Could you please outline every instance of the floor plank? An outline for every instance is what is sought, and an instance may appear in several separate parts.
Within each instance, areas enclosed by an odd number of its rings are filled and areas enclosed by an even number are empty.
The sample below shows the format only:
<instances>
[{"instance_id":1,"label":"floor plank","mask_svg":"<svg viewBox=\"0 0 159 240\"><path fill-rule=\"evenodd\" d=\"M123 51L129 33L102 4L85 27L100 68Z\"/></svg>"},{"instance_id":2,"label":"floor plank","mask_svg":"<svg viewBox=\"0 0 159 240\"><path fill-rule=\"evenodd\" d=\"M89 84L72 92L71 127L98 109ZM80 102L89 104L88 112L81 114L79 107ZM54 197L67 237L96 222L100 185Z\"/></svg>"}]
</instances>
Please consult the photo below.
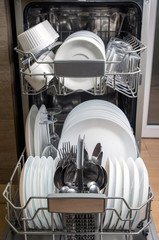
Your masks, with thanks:
<instances>
[{"instance_id":1,"label":"floor plank","mask_svg":"<svg viewBox=\"0 0 159 240\"><path fill-rule=\"evenodd\" d=\"M143 159L148 170L149 178L150 183L154 194L154 199L152 203L152 215L158 235L159 237L159 139L142 139L141 148L141 156Z\"/></svg>"}]
</instances>

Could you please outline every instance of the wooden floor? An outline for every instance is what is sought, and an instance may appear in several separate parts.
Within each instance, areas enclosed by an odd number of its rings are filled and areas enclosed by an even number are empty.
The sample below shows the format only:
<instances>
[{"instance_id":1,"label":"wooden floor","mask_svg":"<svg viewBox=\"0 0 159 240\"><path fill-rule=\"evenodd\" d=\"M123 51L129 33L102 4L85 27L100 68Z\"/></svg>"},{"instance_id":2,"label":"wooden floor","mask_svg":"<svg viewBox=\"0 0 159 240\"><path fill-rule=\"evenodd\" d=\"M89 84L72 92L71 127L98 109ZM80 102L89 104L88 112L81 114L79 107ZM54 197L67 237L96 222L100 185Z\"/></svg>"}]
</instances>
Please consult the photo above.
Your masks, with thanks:
<instances>
[{"instance_id":1,"label":"wooden floor","mask_svg":"<svg viewBox=\"0 0 159 240\"><path fill-rule=\"evenodd\" d=\"M153 201L152 204L152 215L156 228L159 237L159 139L142 139L141 150L141 156L143 159L145 163L148 170L150 182L151 185L155 196Z\"/></svg>"},{"instance_id":2,"label":"wooden floor","mask_svg":"<svg viewBox=\"0 0 159 240\"><path fill-rule=\"evenodd\" d=\"M149 173L150 183L152 187L155 197L152 203L152 214L153 218L156 228L159 237L159 139L142 139L141 150L141 156L144 160L147 167ZM0 240L6 224L4 219L5 213L6 215L4 200L0 193ZM0 192L1 194L4 188L4 185L0 185Z\"/></svg>"}]
</instances>

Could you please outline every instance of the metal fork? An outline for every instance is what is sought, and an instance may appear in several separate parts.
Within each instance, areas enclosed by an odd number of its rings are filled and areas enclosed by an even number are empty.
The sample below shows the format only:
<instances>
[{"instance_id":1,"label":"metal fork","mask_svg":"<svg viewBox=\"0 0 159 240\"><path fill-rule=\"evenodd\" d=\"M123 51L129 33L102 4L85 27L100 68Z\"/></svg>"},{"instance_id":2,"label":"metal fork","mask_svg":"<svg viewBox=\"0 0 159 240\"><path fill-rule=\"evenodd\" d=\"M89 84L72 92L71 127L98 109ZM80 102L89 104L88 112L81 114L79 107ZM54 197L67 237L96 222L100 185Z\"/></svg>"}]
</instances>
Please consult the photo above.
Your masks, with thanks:
<instances>
[{"instance_id":1,"label":"metal fork","mask_svg":"<svg viewBox=\"0 0 159 240\"><path fill-rule=\"evenodd\" d=\"M77 152L77 145L72 145L71 150L72 156L71 156L73 160L76 160Z\"/></svg>"}]
</instances>

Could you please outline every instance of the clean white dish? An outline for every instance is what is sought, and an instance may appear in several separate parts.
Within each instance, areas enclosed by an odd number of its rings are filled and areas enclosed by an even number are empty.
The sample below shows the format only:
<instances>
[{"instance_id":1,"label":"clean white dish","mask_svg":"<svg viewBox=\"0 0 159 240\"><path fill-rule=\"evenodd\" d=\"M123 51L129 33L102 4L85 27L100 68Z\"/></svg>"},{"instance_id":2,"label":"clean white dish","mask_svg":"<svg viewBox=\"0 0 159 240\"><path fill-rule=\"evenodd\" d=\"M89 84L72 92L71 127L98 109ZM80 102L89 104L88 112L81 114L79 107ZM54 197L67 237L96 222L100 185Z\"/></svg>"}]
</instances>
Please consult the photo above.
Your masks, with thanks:
<instances>
[{"instance_id":1,"label":"clean white dish","mask_svg":"<svg viewBox=\"0 0 159 240\"><path fill-rule=\"evenodd\" d=\"M121 158L120 160L119 158L120 167L121 165L123 179L122 180L122 196L126 201L129 206L130 200L130 177L129 170L127 164L125 160ZM124 201L122 201L121 208L121 213L120 217L123 219L125 219L127 217L129 210ZM124 222L124 221L119 220L118 224L117 225L117 229L122 229Z\"/></svg>"},{"instance_id":2,"label":"clean white dish","mask_svg":"<svg viewBox=\"0 0 159 240\"><path fill-rule=\"evenodd\" d=\"M102 113L106 112L107 113L111 113L118 117L131 129L130 123L129 122L126 116L120 108L119 108L115 105L109 102L101 100L88 100L90 101L86 101L78 105L70 112L65 120L63 128L63 132L68 126L72 125L69 123L73 120L71 119L74 118L78 116L80 114L82 115L89 110L95 111L97 110L101 110Z\"/></svg>"},{"instance_id":3,"label":"clean white dish","mask_svg":"<svg viewBox=\"0 0 159 240\"><path fill-rule=\"evenodd\" d=\"M34 147L34 131L35 121L38 111L38 109L36 105L32 105L32 106L27 117L25 128L25 136L26 148L27 156L31 156L29 155L35 156Z\"/></svg>"},{"instance_id":4,"label":"clean white dish","mask_svg":"<svg viewBox=\"0 0 159 240\"><path fill-rule=\"evenodd\" d=\"M69 131L62 134L59 144L58 148L62 148L62 142L65 142L70 141L71 145L73 145L77 144L77 142L79 134L84 135L85 135L85 141L88 151L90 157L96 144L99 142L101 143L103 151L103 156L102 165L105 169L106 159L109 157L122 157L126 160L131 156L135 158L137 157L136 145L134 144L134 140L131 135L127 132L127 130L114 122L106 119L101 119L95 118L97 119L89 119L78 123L71 128L70 127Z\"/></svg>"},{"instance_id":5,"label":"clean white dish","mask_svg":"<svg viewBox=\"0 0 159 240\"><path fill-rule=\"evenodd\" d=\"M114 158L115 172L115 177L116 175L115 182L115 187L114 185L115 191L115 197L122 197L122 181L123 177L122 174L122 170L119 162L117 158ZM119 218L114 211L112 217L111 222L109 228L109 229L113 229L115 228ZM118 199L115 199L114 202L114 207L120 216L121 208L122 200Z\"/></svg>"},{"instance_id":6,"label":"clean white dish","mask_svg":"<svg viewBox=\"0 0 159 240\"><path fill-rule=\"evenodd\" d=\"M38 175L38 167L41 161L41 160L37 155L33 160L30 169L30 173L28 181L28 190L27 188L28 195L29 197L35 197L39 196L39 192L38 190L39 186ZM31 202L31 206L30 212L32 217L33 217L38 208L38 199L35 199L33 198ZM34 220L35 226L41 229L42 227L40 222L39 213L35 216Z\"/></svg>"},{"instance_id":7,"label":"clean white dish","mask_svg":"<svg viewBox=\"0 0 159 240\"><path fill-rule=\"evenodd\" d=\"M114 197L115 195L115 183L116 177L115 172L115 168L114 164L111 160L111 158L108 158L106 162L106 166L105 168L107 173L108 183L107 182L105 193L106 197ZM108 210L110 211L106 211L105 219L104 220L103 228L108 227L111 219L112 214L112 210ZM108 199L106 202L106 208L113 208L114 206L114 199Z\"/></svg>"},{"instance_id":8,"label":"clean white dish","mask_svg":"<svg viewBox=\"0 0 159 240\"><path fill-rule=\"evenodd\" d=\"M53 157L48 157L47 161L47 165L45 165L45 181L47 185L45 188L45 193L47 197L48 194L55 193L54 177L55 169L56 171L55 166L55 161L51 158ZM61 229L61 222L60 224L58 214L54 213L54 221L56 228ZM47 211L45 211L45 215L50 227L51 227L51 213L50 213ZM45 202L45 206L47 206L47 202Z\"/></svg>"},{"instance_id":9,"label":"clean white dish","mask_svg":"<svg viewBox=\"0 0 159 240\"><path fill-rule=\"evenodd\" d=\"M19 35L18 36L17 38L20 45L24 52L31 52L36 55L37 54L51 45L52 46L58 38L59 36L58 34L47 20L44 21L25 31Z\"/></svg>"},{"instance_id":10,"label":"clean white dish","mask_svg":"<svg viewBox=\"0 0 159 240\"><path fill-rule=\"evenodd\" d=\"M47 124L44 124L43 121L45 116L44 112L45 114L47 111L45 106L43 105L42 105L39 110L35 120L34 135L34 141L35 155L40 156L41 156L44 149L49 143L49 130Z\"/></svg>"},{"instance_id":11,"label":"clean white dish","mask_svg":"<svg viewBox=\"0 0 159 240\"><path fill-rule=\"evenodd\" d=\"M103 111L97 110L92 110L94 111L88 110L81 114L76 114L76 117L71 120L73 121L71 121L66 129L64 128L62 132L61 138L63 138L63 134L64 135L68 133L69 133L70 129L76 128L76 124L83 124L82 122L90 120L90 122L95 119L96 120L100 120L104 121L102 122L107 121L105 122L110 121L113 123L117 124L120 127L118 128L123 128L124 130L131 139L132 141L131 145L136 152L136 156L135 154L134 157L137 157L137 151L135 139L133 134L130 128L127 127L124 122L114 115L110 114L111 113L107 114L108 113ZM102 146L104 152L106 151L104 147ZM103 161L106 161L106 158L105 160L103 156ZM107 128L107 125L104 126ZM80 118L77 116L81 116ZM129 156L131 156L130 154ZM126 142L126 139L125 140Z\"/></svg>"},{"instance_id":12,"label":"clean white dish","mask_svg":"<svg viewBox=\"0 0 159 240\"><path fill-rule=\"evenodd\" d=\"M65 41L69 40L71 38L82 36L83 36L95 39L98 43L99 42L102 47L104 52L105 52L105 46L103 40L96 34L90 31L85 30L82 30L75 32L70 35L69 34L69 38L68 36Z\"/></svg>"},{"instance_id":13,"label":"clean white dish","mask_svg":"<svg viewBox=\"0 0 159 240\"><path fill-rule=\"evenodd\" d=\"M37 184L38 183L36 187L37 191L37 196L42 197L44 196L43 185L46 187L46 183L45 183L43 178L42 180L43 175L45 160L46 162L46 157L42 156L40 160L38 165L37 166L37 170L38 180ZM43 227L47 229L48 227L48 226L45 215L43 211L44 210L40 210L38 213L38 217L39 217L41 224L42 222ZM36 201L37 206L35 207L39 208L43 208L44 206L43 207L41 199L37 199L37 203Z\"/></svg>"},{"instance_id":14,"label":"clean white dish","mask_svg":"<svg viewBox=\"0 0 159 240\"><path fill-rule=\"evenodd\" d=\"M39 63L35 62L30 66L30 70L29 68L25 70L24 75L25 80L31 85L34 90L38 91L45 86L47 86L52 79L53 77L54 71L50 63L53 61L50 57L51 56L42 55L41 58L42 59L41 61L39 57L38 61L39 60L43 63ZM45 79L44 74L46 74L46 78ZM34 75L29 75L29 74L33 74ZM47 62L49 63L44 63Z\"/></svg>"},{"instance_id":15,"label":"clean white dish","mask_svg":"<svg viewBox=\"0 0 159 240\"><path fill-rule=\"evenodd\" d=\"M23 208L25 204L25 199L24 194L25 192L23 186L24 188L24 175L25 165L24 165L21 172L19 186L19 190L20 204ZM24 218L26 216L23 210Z\"/></svg>"},{"instance_id":16,"label":"clean white dish","mask_svg":"<svg viewBox=\"0 0 159 240\"><path fill-rule=\"evenodd\" d=\"M132 208L136 208L138 207L139 197L139 186L140 188L139 183L140 185L139 180L139 173L136 165L134 159L130 157L126 162L128 166L129 170L130 178L130 197L129 206ZM126 222L125 226L124 224L124 229L129 229L129 222ZM134 218L136 214L136 211L132 211L132 218ZM128 215L128 220L129 218L129 213Z\"/></svg>"},{"instance_id":17,"label":"clean white dish","mask_svg":"<svg viewBox=\"0 0 159 240\"><path fill-rule=\"evenodd\" d=\"M148 199L149 183L149 179L147 169L142 159L141 158L137 158L135 161L135 163L138 169L139 175L139 198L138 207L141 207ZM135 228L140 222L142 220L145 218L146 209L146 205L140 209L137 213L135 217L135 219L133 223L133 228Z\"/></svg>"},{"instance_id":18,"label":"clean white dish","mask_svg":"<svg viewBox=\"0 0 159 240\"><path fill-rule=\"evenodd\" d=\"M24 202L24 206L28 200L29 196L28 195L28 174L30 170L30 167L34 158L32 157L34 156L30 156L27 160L25 164L24 177L23 186ZM27 218L31 218L31 214L29 210L31 205L31 201L24 210L24 216ZM28 225L30 228L34 228L34 223L32 221L28 221Z\"/></svg>"},{"instance_id":19,"label":"clean white dish","mask_svg":"<svg viewBox=\"0 0 159 240\"><path fill-rule=\"evenodd\" d=\"M89 60L87 59L93 60L97 60L97 59L101 60L105 60L105 53L103 53L103 50L100 44L95 40L91 38L83 37L75 37L77 38L72 38L64 42L59 48L55 56L55 61L60 60ZM80 89L84 90L88 90L94 87L96 83L96 78L65 78L64 83L65 87L72 90L76 90Z\"/></svg>"},{"instance_id":20,"label":"clean white dish","mask_svg":"<svg viewBox=\"0 0 159 240\"><path fill-rule=\"evenodd\" d=\"M48 157L48 158L50 162L50 167L48 171L48 194L55 193L54 177L55 170L56 170L55 166L55 162L52 157ZM62 229L62 225L61 221L59 217L59 214L55 213L54 214L54 218L57 229Z\"/></svg>"},{"instance_id":21,"label":"clean white dish","mask_svg":"<svg viewBox=\"0 0 159 240\"><path fill-rule=\"evenodd\" d=\"M79 112L73 116L71 118L67 123L67 124L63 126L62 134L64 134L66 132L75 125L80 122L86 120L95 118L96 119L106 119L115 122L119 125L125 128L130 135L134 138L131 128L128 125L124 120L114 113L110 111L106 111L106 110L103 106L103 109L97 109L99 110L90 107L85 111L82 112L82 111ZM135 143L135 138L134 140L134 145ZM80 119L79 117L80 115Z\"/></svg>"},{"instance_id":22,"label":"clean white dish","mask_svg":"<svg viewBox=\"0 0 159 240\"><path fill-rule=\"evenodd\" d=\"M45 196L45 198L48 194L48 175L49 169L52 169L52 161L51 163L50 159L46 158L46 159L43 171L43 183L40 184L42 184L41 187L41 191L43 192L43 196ZM51 225L51 214L46 210L44 210L44 215L45 213L46 220L49 226L50 229ZM45 209L47 206L47 200L43 199L41 199L41 204Z\"/></svg>"},{"instance_id":23,"label":"clean white dish","mask_svg":"<svg viewBox=\"0 0 159 240\"><path fill-rule=\"evenodd\" d=\"M41 162L41 158L37 156L34 158L34 162L33 166L34 170L32 171L34 171L33 176L33 180L31 184L33 185L29 186L31 189L31 195L34 197L38 197L39 195L39 177L38 173L39 169L38 169ZM33 210L33 214L35 214L39 207L39 199L33 199L33 203L32 206ZM40 219L40 213L38 212L35 218L35 222L37 227L40 229L43 227Z\"/></svg>"}]
</instances>

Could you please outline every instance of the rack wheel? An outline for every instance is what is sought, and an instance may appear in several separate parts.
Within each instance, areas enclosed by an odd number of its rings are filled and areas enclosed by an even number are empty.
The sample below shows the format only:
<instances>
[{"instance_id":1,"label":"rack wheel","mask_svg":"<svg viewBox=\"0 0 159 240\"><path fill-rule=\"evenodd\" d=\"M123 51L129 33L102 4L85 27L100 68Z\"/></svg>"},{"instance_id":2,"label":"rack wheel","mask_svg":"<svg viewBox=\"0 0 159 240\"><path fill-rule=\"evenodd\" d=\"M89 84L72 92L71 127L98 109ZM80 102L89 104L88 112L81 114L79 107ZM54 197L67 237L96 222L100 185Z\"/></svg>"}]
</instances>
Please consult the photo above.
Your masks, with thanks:
<instances>
[{"instance_id":1,"label":"rack wheel","mask_svg":"<svg viewBox=\"0 0 159 240\"><path fill-rule=\"evenodd\" d=\"M149 228L148 227L143 230L143 234L144 236L148 236L149 232Z\"/></svg>"}]
</instances>

